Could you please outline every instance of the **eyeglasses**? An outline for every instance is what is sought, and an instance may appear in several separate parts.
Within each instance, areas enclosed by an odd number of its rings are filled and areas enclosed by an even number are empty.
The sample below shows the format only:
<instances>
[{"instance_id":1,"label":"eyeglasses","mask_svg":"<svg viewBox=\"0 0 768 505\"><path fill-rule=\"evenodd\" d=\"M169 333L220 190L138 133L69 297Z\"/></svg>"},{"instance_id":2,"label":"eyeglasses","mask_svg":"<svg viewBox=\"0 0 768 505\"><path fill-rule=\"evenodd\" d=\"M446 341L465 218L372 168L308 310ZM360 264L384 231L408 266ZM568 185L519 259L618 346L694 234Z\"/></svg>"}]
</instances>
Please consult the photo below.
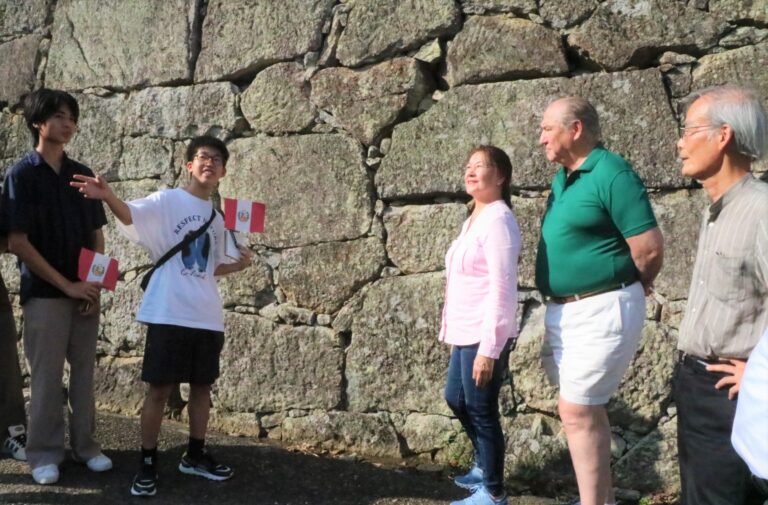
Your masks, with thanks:
<instances>
[{"instance_id":1,"label":"eyeglasses","mask_svg":"<svg viewBox=\"0 0 768 505\"><path fill-rule=\"evenodd\" d=\"M207 154L196 154L194 157L200 161L203 162L211 162L216 165L222 164L223 163L223 159L219 156L211 156Z\"/></svg>"},{"instance_id":2,"label":"eyeglasses","mask_svg":"<svg viewBox=\"0 0 768 505\"><path fill-rule=\"evenodd\" d=\"M708 128L715 128L715 125L707 124L708 125L686 126L682 126L678 127L679 138L683 138L689 136L696 130Z\"/></svg>"}]
</instances>

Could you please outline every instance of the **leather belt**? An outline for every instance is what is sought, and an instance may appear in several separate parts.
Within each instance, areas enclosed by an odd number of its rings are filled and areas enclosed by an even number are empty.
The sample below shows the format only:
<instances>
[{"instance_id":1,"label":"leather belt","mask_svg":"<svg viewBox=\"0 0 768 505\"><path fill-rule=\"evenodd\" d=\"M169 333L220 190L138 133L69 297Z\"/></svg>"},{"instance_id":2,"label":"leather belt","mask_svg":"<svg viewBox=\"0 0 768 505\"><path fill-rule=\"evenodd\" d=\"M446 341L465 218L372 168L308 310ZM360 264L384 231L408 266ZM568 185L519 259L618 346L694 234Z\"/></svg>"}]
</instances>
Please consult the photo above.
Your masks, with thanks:
<instances>
[{"instance_id":1,"label":"leather belt","mask_svg":"<svg viewBox=\"0 0 768 505\"><path fill-rule=\"evenodd\" d=\"M687 368L704 371L706 371L707 365L721 363L718 359L713 360L711 359L705 359L694 355L688 354L682 351L678 351L678 363Z\"/></svg>"},{"instance_id":2,"label":"leather belt","mask_svg":"<svg viewBox=\"0 0 768 505\"><path fill-rule=\"evenodd\" d=\"M580 300L597 295L624 288L630 285L632 283L623 283L612 286L588 292L562 297L557 297L555 296L549 297L549 300L557 304L564 304Z\"/></svg>"}]
</instances>

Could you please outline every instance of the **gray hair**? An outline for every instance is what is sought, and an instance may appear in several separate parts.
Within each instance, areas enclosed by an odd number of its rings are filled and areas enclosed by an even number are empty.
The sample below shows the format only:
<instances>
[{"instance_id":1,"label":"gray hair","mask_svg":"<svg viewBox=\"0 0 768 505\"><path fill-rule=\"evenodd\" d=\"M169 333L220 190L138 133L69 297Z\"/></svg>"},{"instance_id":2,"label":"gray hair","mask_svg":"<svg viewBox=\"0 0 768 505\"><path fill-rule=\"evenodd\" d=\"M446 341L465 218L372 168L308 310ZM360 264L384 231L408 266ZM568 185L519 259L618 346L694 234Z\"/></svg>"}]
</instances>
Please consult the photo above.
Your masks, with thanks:
<instances>
[{"instance_id":1,"label":"gray hair","mask_svg":"<svg viewBox=\"0 0 768 505\"><path fill-rule=\"evenodd\" d=\"M707 112L707 118L711 125L715 127L726 125L730 126L734 133L732 146L737 152L754 160L760 160L766 153L768 146L768 122L765 111L757 94L754 90L733 85L726 85L706 88L691 95L687 101L688 107L701 97L711 100Z\"/></svg>"},{"instance_id":2,"label":"gray hair","mask_svg":"<svg viewBox=\"0 0 768 505\"><path fill-rule=\"evenodd\" d=\"M569 125L575 121L580 121L586 134L593 140L597 141L601 141L601 130L598 113L595 107L587 100L579 96L567 96L557 100L563 102L565 106L562 118L563 127Z\"/></svg>"}]
</instances>

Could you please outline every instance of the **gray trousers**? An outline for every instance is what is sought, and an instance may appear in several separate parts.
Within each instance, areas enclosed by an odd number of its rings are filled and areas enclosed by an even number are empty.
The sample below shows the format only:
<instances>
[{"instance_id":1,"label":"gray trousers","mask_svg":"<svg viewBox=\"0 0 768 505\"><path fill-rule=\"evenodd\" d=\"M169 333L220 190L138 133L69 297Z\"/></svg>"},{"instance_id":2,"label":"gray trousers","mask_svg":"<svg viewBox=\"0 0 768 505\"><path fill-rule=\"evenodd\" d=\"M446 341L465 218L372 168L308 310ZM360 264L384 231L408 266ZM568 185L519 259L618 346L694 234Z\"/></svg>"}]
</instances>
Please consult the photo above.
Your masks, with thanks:
<instances>
[{"instance_id":1,"label":"gray trousers","mask_svg":"<svg viewBox=\"0 0 768 505\"><path fill-rule=\"evenodd\" d=\"M26 419L23 394L22 390L23 386L18 358L17 345L17 334L13 312L9 310L0 313L0 443L8 436L8 427L18 425L26 425Z\"/></svg>"},{"instance_id":2,"label":"gray trousers","mask_svg":"<svg viewBox=\"0 0 768 505\"><path fill-rule=\"evenodd\" d=\"M63 375L65 358L70 366L69 389L69 421L70 441L74 457L83 460L87 460L99 454L100 448L93 436L95 429L95 410L93 390L93 379L99 316L84 317L79 312L80 301L67 298L32 298L23 304L24 326L23 337L25 354L30 366L31 378L31 394L27 446L26 450L28 462L32 469L49 464L59 464L64 460L65 426L63 416Z\"/></svg>"}]
</instances>

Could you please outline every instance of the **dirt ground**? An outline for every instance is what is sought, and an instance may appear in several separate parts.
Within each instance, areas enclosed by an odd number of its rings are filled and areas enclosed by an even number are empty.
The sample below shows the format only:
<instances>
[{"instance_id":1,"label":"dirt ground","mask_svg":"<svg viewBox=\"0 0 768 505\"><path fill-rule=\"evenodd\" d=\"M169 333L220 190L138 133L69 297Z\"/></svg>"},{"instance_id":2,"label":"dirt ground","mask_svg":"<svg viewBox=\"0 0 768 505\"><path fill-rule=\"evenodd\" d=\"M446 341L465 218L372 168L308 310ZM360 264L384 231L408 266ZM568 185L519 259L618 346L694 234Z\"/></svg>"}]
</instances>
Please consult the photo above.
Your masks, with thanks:
<instances>
[{"instance_id":1,"label":"dirt ground","mask_svg":"<svg viewBox=\"0 0 768 505\"><path fill-rule=\"evenodd\" d=\"M39 486L33 482L26 464L7 458L0 459L0 503L27 504L69 504L86 505L151 503L155 505L178 504L319 505L428 505L447 504L467 494L454 486L446 473L418 471L412 468L396 467L340 458L320 457L310 454L289 451L247 438L211 435L207 444L216 457L234 468L235 476L228 482L215 482L179 473L177 466L186 444L187 435L180 424L169 422L164 424L160 445L158 494L150 499L130 496L129 487L139 459L136 443L138 436L137 419L111 415L99 415L97 432L105 453L114 460L114 470L100 474L95 474L68 459L61 467L61 480L54 486ZM551 505L558 502L552 499L522 496L510 498L510 505Z\"/></svg>"}]
</instances>

